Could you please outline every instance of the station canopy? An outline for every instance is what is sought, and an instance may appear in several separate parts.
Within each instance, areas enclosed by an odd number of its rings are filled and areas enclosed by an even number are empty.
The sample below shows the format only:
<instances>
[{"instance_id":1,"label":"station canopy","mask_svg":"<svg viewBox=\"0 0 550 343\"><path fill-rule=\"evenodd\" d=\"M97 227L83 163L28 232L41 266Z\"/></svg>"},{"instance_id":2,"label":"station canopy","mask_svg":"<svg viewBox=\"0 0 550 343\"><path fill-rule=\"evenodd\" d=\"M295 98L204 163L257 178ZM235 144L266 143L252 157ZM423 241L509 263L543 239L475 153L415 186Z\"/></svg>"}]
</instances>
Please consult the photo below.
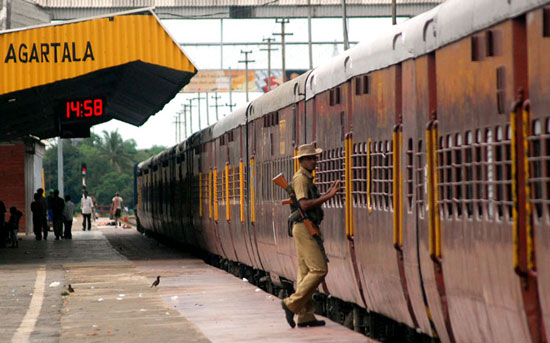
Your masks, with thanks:
<instances>
[{"instance_id":1,"label":"station canopy","mask_svg":"<svg viewBox=\"0 0 550 343\"><path fill-rule=\"evenodd\" d=\"M0 141L11 140L31 135L41 138L62 137L87 137L91 126L114 119L140 126L153 114L157 112L179 92L196 72L196 68L186 56L177 43L165 30L151 8L92 18L0 32Z\"/></svg>"}]
</instances>

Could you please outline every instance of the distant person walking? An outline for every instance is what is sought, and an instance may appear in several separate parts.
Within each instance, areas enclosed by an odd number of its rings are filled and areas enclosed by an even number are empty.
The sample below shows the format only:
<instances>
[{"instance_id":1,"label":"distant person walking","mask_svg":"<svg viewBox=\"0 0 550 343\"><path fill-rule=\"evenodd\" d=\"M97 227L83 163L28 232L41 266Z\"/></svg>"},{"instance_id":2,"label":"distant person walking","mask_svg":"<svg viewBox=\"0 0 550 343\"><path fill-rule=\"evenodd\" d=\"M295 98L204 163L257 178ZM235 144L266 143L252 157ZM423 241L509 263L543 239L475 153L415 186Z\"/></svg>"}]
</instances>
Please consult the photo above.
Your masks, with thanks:
<instances>
[{"instance_id":1,"label":"distant person walking","mask_svg":"<svg viewBox=\"0 0 550 343\"><path fill-rule=\"evenodd\" d=\"M44 220L44 213L43 204L41 200L42 196L38 192L34 194L34 200L31 204L32 217L33 223L33 231L35 235L36 240L42 240L42 231Z\"/></svg>"},{"instance_id":2,"label":"distant person walking","mask_svg":"<svg viewBox=\"0 0 550 343\"><path fill-rule=\"evenodd\" d=\"M47 215L48 207L46 198L44 196L44 191L42 188L38 188L40 189L37 189L37 194L39 194L43 212L42 218L42 222L43 236L44 239L47 240L48 232L49 231Z\"/></svg>"},{"instance_id":3,"label":"distant person walking","mask_svg":"<svg viewBox=\"0 0 550 343\"><path fill-rule=\"evenodd\" d=\"M86 231L86 222L88 223L87 228L89 232L91 229L91 215L93 207L93 201L88 195L87 191L83 191L83 196L81 200L81 209L83 217L83 224L82 231Z\"/></svg>"},{"instance_id":4,"label":"distant person walking","mask_svg":"<svg viewBox=\"0 0 550 343\"><path fill-rule=\"evenodd\" d=\"M65 205L63 211L64 234L64 238L67 239L72 239L72 226L75 209L75 206L71 199L70 195L66 195L65 198Z\"/></svg>"},{"instance_id":5,"label":"distant person walking","mask_svg":"<svg viewBox=\"0 0 550 343\"><path fill-rule=\"evenodd\" d=\"M113 196L111 207L111 212L113 215L115 219L115 226L117 226L122 225L122 221L121 223L120 218L123 208L124 210L123 198L121 197L119 192L116 192L116 194L114 198Z\"/></svg>"},{"instance_id":6,"label":"distant person walking","mask_svg":"<svg viewBox=\"0 0 550 343\"><path fill-rule=\"evenodd\" d=\"M17 210L17 208L12 206L11 208L10 206L10 218L8 222L8 226L10 234L11 246L13 248L18 248L18 237L19 221L22 216L23 215L21 211Z\"/></svg>"},{"instance_id":7,"label":"distant person walking","mask_svg":"<svg viewBox=\"0 0 550 343\"><path fill-rule=\"evenodd\" d=\"M55 240L58 240L63 237L63 212L65 204L64 200L59 196L59 190L55 189L52 201L52 212L54 232L55 236Z\"/></svg>"}]
</instances>

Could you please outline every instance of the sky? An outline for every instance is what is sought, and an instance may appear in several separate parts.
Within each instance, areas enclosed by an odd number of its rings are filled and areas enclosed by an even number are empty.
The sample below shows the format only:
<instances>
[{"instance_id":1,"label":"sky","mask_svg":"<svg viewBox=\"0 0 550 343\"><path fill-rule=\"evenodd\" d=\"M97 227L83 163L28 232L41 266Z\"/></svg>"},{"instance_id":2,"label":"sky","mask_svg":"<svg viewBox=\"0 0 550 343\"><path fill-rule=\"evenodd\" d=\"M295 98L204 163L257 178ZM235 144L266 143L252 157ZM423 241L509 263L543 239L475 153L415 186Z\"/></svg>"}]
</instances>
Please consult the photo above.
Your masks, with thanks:
<instances>
[{"instance_id":1,"label":"sky","mask_svg":"<svg viewBox=\"0 0 550 343\"><path fill-rule=\"evenodd\" d=\"M244 64L238 61L245 59L240 50L253 50L248 57L256 62L249 64L249 69L267 69L267 52L259 49L265 49L268 45L249 45L223 46L223 60L219 43L221 39L221 28L223 24L223 41L227 43L261 42L266 38L275 38L275 42L280 42L280 37L272 34L281 32L281 24L276 23L274 19L224 19L223 23L218 19L170 19L161 21L165 28L182 47L185 53L198 69L244 69ZM189 104L188 99L197 97L197 93L180 93L157 113L151 116L146 123L138 127L115 120L92 127L91 131L100 135L105 131L118 131L124 139L135 139L138 149L145 149L156 145L171 146L184 139L191 133L191 128L187 127L187 135L181 123L179 136L176 132L176 118L182 111L183 104ZM312 18L312 42L329 42L313 46L313 67L321 65L343 51L343 45L334 43L343 41L343 27L341 18ZM350 42L360 42L375 34L385 27L391 26L391 18L350 18L348 22L348 36ZM309 69L308 44L286 46L286 69ZM307 42L308 38L307 19L290 19L284 31L293 35L285 37L287 42ZM214 94L209 93L209 105L208 114L205 101L201 100L201 128L215 122ZM229 93L219 93L218 104L227 105L219 108L219 119L229 113ZM280 45L278 51L273 51L271 57L272 69L281 69L282 61ZM232 92L232 103L238 106L246 104L246 93ZM196 106L193 110L193 132L199 131ZM250 102L263 93L248 93ZM213 46L198 46L193 43L214 43L219 45ZM398 18L399 23L407 18Z\"/></svg>"}]
</instances>

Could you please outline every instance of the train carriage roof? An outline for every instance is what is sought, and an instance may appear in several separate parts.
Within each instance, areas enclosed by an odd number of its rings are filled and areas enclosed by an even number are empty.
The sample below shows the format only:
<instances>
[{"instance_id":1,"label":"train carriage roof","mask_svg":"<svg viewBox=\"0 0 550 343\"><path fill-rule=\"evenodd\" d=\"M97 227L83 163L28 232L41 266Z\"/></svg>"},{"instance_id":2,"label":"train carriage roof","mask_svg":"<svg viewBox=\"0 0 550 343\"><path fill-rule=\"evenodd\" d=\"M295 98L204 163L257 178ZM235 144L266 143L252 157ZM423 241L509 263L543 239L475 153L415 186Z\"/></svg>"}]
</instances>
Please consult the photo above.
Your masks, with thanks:
<instances>
[{"instance_id":1,"label":"train carriage roof","mask_svg":"<svg viewBox=\"0 0 550 343\"><path fill-rule=\"evenodd\" d=\"M246 123L246 116L249 104L251 103L247 103L247 104L237 107L236 110L220 120L212 126L212 134L211 138L214 139L222 135L227 132L236 128Z\"/></svg>"},{"instance_id":2,"label":"train carriage roof","mask_svg":"<svg viewBox=\"0 0 550 343\"><path fill-rule=\"evenodd\" d=\"M355 76L382 69L405 60L418 57L451 43L478 31L494 25L502 21L543 5L549 4L550 0L526 0L505 2L501 0L449 0L427 12L421 14L398 25L390 27L376 37L362 42L333 59L328 63L313 70L308 78L306 92L306 99L310 99L316 95L343 83Z\"/></svg>"},{"instance_id":3,"label":"train carriage roof","mask_svg":"<svg viewBox=\"0 0 550 343\"><path fill-rule=\"evenodd\" d=\"M149 158L143 161L138 164L138 170L143 170L149 167L152 161L153 157L149 157Z\"/></svg>"},{"instance_id":4,"label":"train carriage roof","mask_svg":"<svg viewBox=\"0 0 550 343\"><path fill-rule=\"evenodd\" d=\"M251 121L269 113L279 110L304 99L305 95L305 85L307 78L311 71L308 71L303 74L295 78L284 83L280 86L265 94L252 102L250 110L249 120Z\"/></svg>"}]
</instances>

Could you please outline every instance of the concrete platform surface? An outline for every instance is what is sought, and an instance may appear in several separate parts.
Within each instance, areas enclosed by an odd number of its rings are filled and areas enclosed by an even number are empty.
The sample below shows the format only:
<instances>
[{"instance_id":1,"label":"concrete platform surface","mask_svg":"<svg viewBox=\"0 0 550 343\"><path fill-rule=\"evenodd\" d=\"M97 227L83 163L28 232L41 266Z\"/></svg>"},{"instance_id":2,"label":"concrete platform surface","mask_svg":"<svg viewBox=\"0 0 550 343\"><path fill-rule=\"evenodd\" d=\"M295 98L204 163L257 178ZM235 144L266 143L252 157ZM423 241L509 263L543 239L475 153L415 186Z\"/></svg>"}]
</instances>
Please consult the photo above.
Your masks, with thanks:
<instances>
[{"instance_id":1,"label":"concrete platform surface","mask_svg":"<svg viewBox=\"0 0 550 343\"><path fill-rule=\"evenodd\" d=\"M47 241L36 241L31 237L23 236L18 249L2 248L0 252L0 342L140 342L159 343L176 342L317 342L374 342L373 340L345 328L325 318L328 326L315 328L290 328L286 323L279 299L247 282L206 264L202 261L182 251L167 247L150 238L145 237L134 229L120 229L98 220L91 231L81 232L79 223L75 221L72 240L53 241L51 235ZM161 276L159 287L150 288L157 275ZM65 293L70 283L75 293Z\"/></svg>"}]
</instances>

